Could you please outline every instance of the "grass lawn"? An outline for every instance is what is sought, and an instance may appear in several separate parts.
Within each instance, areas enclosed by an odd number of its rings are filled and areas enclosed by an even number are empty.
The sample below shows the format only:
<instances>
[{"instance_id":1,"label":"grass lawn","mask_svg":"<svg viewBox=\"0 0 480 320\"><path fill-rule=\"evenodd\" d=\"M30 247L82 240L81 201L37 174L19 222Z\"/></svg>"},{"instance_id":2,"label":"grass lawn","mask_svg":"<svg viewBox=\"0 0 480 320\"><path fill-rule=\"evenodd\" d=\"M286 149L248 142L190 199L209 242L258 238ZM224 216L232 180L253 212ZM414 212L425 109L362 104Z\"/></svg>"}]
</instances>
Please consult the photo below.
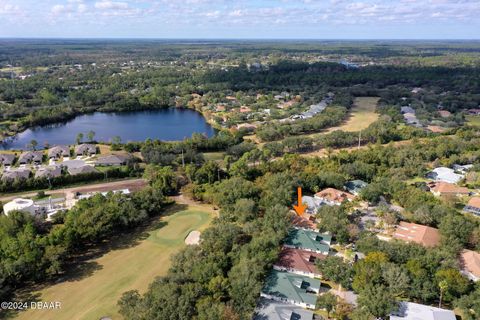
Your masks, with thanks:
<instances>
[{"instance_id":1,"label":"grass lawn","mask_svg":"<svg viewBox=\"0 0 480 320\"><path fill-rule=\"evenodd\" d=\"M108 250L85 261L82 267L72 271L60 282L45 287L35 292L27 292L32 296L40 301L61 301L61 310L31 310L18 314L16 318L29 320L42 319L70 320L77 319L99 319L105 315L114 319L120 319L118 312L117 302L123 292L134 289L144 292L155 277L166 274L170 264L170 257L185 246L184 239L191 230L204 230L209 224L213 215L211 211L202 206L190 205L175 205L168 210L169 215L162 217L156 218L149 224L148 228L120 237L115 244L109 244Z\"/></svg>"},{"instance_id":2,"label":"grass lawn","mask_svg":"<svg viewBox=\"0 0 480 320\"><path fill-rule=\"evenodd\" d=\"M367 128L367 127L378 119L379 115L375 112L377 104L380 98L376 97L358 97L354 99L354 104L351 110L349 117L345 123L340 126L330 128L325 132L328 133L337 130L342 130L346 132L354 132L362 130Z\"/></svg>"},{"instance_id":3,"label":"grass lawn","mask_svg":"<svg viewBox=\"0 0 480 320\"><path fill-rule=\"evenodd\" d=\"M210 161L216 161L223 160L225 155L225 153L223 152L206 152L202 154L204 155L205 160Z\"/></svg>"},{"instance_id":4,"label":"grass lawn","mask_svg":"<svg viewBox=\"0 0 480 320\"><path fill-rule=\"evenodd\" d=\"M470 115L468 115L464 117L467 121L467 124L471 126L480 127L480 116Z\"/></svg>"}]
</instances>

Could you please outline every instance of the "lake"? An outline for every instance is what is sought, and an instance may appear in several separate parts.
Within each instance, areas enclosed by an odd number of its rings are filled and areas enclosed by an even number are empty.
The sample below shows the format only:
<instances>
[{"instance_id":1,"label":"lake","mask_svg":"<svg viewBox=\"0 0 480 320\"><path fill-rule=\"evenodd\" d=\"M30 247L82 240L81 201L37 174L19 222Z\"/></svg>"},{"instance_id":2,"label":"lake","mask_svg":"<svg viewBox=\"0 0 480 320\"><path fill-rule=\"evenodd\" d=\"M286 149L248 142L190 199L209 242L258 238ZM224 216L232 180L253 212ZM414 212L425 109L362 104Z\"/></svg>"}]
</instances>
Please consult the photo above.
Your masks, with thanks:
<instances>
[{"instance_id":1,"label":"lake","mask_svg":"<svg viewBox=\"0 0 480 320\"><path fill-rule=\"evenodd\" d=\"M191 109L170 108L168 109L115 113L105 113L99 112L78 116L70 121L31 128L0 144L0 149L25 149L32 140L37 140L39 149L47 143L51 145L64 144L74 144L79 133L83 133L86 141L87 133L92 130L95 132L95 141L109 141L116 136L121 137L122 142L137 141L143 141L148 138L168 141L181 140L195 133L201 133L211 137L216 131L205 120L201 114Z\"/></svg>"}]
</instances>

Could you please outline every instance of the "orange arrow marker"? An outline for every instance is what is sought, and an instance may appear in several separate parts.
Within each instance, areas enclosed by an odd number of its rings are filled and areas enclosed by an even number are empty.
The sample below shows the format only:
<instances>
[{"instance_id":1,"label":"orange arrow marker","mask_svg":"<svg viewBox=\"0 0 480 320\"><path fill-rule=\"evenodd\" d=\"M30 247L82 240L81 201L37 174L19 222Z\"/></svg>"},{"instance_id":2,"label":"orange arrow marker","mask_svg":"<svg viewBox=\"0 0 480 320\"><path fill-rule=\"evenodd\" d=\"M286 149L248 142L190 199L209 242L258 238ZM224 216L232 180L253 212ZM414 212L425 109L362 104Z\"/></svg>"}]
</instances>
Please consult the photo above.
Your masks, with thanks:
<instances>
[{"instance_id":1,"label":"orange arrow marker","mask_svg":"<svg viewBox=\"0 0 480 320\"><path fill-rule=\"evenodd\" d=\"M305 211L305 209L308 207L302 203L302 191L301 187L298 187L297 191L298 193L298 200L297 205L294 205L293 207L298 215L301 216L302 216Z\"/></svg>"}]
</instances>

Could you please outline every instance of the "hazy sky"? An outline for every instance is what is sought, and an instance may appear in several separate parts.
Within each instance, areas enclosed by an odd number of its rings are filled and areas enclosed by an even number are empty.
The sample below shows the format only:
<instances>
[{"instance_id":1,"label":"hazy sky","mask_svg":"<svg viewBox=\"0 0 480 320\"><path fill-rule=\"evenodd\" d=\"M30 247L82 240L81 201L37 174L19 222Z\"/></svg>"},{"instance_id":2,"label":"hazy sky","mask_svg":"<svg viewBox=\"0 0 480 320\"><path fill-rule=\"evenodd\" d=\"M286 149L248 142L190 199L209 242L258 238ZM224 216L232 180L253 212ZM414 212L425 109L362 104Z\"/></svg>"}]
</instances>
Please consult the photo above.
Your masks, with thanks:
<instances>
[{"instance_id":1,"label":"hazy sky","mask_svg":"<svg viewBox=\"0 0 480 320\"><path fill-rule=\"evenodd\" d=\"M260 38L375 39L480 39L480 0L385 0L381 1L367 0L353 1L331 0L143 0L0 0L0 37L88 37L169 38Z\"/></svg>"}]
</instances>

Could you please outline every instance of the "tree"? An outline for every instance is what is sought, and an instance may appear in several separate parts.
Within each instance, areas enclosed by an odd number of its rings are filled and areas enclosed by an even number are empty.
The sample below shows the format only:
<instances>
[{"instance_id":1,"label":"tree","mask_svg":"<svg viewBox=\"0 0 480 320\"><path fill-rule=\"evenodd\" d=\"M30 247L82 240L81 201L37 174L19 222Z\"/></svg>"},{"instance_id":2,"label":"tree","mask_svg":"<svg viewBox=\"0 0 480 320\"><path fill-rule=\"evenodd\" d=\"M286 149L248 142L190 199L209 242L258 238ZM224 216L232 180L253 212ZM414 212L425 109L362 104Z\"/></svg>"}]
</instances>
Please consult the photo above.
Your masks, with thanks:
<instances>
[{"instance_id":1,"label":"tree","mask_svg":"<svg viewBox=\"0 0 480 320\"><path fill-rule=\"evenodd\" d=\"M82 141L84 137L83 133L78 133L76 137L76 144L80 144Z\"/></svg>"},{"instance_id":2,"label":"tree","mask_svg":"<svg viewBox=\"0 0 480 320\"><path fill-rule=\"evenodd\" d=\"M440 292L439 301L439 308L443 307L442 306L442 302L444 294L448 289L448 282L445 280L443 280L438 283L439 288Z\"/></svg>"},{"instance_id":3,"label":"tree","mask_svg":"<svg viewBox=\"0 0 480 320\"><path fill-rule=\"evenodd\" d=\"M122 141L120 136L116 135L118 136L114 136L112 139L112 144L117 145L121 144L121 140Z\"/></svg>"},{"instance_id":4,"label":"tree","mask_svg":"<svg viewBox=\"0 0 480 320\"><path fill-rule=\"evenodd\" d=\"M337 302L337 300L336 296L329 292L319 296L317 300L317 308L321 308L326 310L327 312L327 318L331 317L330 316L330 312L333 311L336 306Z\"/></svg>"},{"instance_id":5,"label":"tree","mask_svg":"<svg viewBox=\"0 0 480 320\"><path fill-rule=\"evenodd\" d=\"M351 284L353 273L353 269L351 265L344 262L342 258L334 256L328 256L324 259L320 259L316 260L316 265L318 270L324 278L335 282L341 284L344 288L349 289L351 288Z\"/></svg>"},{"instance_id":6,"label":"tree","mask_svg":"<svg viewBox=\"0 0 480 320\"><path fill-rule=\"evenodd\" d=\"M409 282L410 280L406 271L402 267L392 263L387 264L383 270L382 275L386 283L388 288L394 297L399 297L404 296L408 292L409 286Z\"/></svg>"},{"instance_id":7,"label":"tree","mask_svg":"<svg viewBox=\"0 0 480 320\"><path fill-rule=\"evenodd\" d=\"M96 133L92 130L90 130L87 134L87 139L90 141L88 142L93 142L95 134Z\"/></svg>"},{"instance_id":8,"label":"tree","mask_svg":"<svg viewBox=\"0 0 480 320\"><path fill-rule=\"evenodd\" d=\"M31 148L35 151L37 146L38 146L38 142L36 140L32 139L29 144Z\"/></svg>"},{"instance_id":9,"label":"tree","mask_svg":"<svg viewBox=\"0 0 480 320\"><path fill-rule=\"evenodd\" d=\"M368 312L368 313L377 318L384 319L398 306L394 298L390 292L385 286L381 285L369 285L363 290L359 293L357 302L361 308L365 308Z\"/></svg>"}]
</instances>

